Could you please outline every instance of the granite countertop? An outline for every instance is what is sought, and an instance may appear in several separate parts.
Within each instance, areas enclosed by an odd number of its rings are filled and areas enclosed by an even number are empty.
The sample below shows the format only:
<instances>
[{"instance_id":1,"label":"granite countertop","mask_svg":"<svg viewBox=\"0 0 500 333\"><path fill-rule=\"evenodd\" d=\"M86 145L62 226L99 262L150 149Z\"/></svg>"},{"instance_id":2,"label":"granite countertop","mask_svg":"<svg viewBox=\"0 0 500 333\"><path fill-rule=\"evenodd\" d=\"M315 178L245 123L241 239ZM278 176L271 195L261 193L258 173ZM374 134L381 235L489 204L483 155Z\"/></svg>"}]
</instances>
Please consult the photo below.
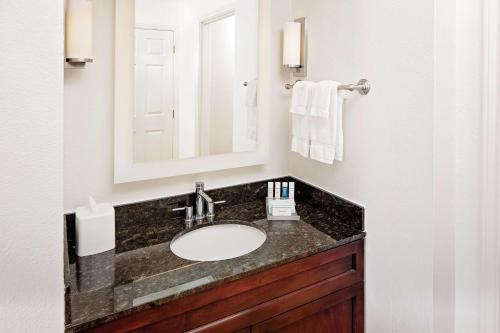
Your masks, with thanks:
<instances>
[{"instance_id":1,"label":"granite countertop","mask_svg":"<svg viewBox=\"0 0 500 333\"><path fill-rule=\"evenodd\" d=\"M69 287L66 294L67 314L66 331L79 331L105 323L197 292L277 266L346 244L365 237L365 232L345 221L341 221L326 210L308 203L297 202L297 210L301 216L301 221L266 221L265 216L265 204L263 199L225 208L221 206L217 212L217 220L239 220L255 223L267 232L267 240L260 248L246 255L233 259L215 262L195 262L179 258L170 251L170 241L121 252L116 250L88 257L77 258L69 262ZM183 230L183 218L174 218L163 222L178 230Z\"/></svg>"}]
</instances>

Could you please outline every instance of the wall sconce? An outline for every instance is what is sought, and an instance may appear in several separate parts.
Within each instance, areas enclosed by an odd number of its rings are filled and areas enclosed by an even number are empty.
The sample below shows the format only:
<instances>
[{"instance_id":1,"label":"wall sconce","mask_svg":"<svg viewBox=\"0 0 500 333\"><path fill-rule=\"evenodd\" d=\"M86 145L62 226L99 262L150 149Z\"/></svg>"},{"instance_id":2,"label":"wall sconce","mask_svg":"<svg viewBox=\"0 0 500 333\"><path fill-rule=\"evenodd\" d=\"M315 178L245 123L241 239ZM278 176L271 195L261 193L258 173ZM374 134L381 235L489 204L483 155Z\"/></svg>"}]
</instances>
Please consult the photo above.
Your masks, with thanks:
<instances>
[{"instance_id":1,"label":"wall sconce","mask_svg":"<svg viewBox=\"0 0 500 333\"><path fill-rule=\"evenodd\" d=\"M290 71L294 76L303 77L307 76L307 21L305 17L297 19L293 22L288 22L284 28L283 47L283 66Z\"/></svg>"},{"instance_id":2,"label":"wall sconce","mask_svg":"<svg viewBox=\"0 0 500 333\"><path fill-rule=\"evenodd\" d=\"M91 0L68 0L67 4L66 15L66 62L73 66L83 66L87 63L93 62L93 8Z\"/></svg>"}]
</instances>

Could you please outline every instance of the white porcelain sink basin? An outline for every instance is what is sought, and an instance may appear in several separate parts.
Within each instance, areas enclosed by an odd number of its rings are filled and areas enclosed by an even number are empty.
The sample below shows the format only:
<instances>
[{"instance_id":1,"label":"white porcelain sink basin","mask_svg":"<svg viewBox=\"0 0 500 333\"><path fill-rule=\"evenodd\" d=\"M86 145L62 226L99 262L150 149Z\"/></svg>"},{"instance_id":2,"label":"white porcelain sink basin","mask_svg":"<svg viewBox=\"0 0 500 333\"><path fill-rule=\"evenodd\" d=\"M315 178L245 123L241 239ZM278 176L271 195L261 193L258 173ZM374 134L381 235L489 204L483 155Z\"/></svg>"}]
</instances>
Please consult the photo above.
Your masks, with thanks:
<instances>
[{"instance_id":1,"label":"white porcelain sink basin","mask_svg":"<svg viewBox=\"0 0 500 333\"><path fill-rule=\"evenodd\" d=\"M230 259L242 256L251 252L259 248L265 241L267 236L264 230L246 223L227 223L215 224L197 227L182 233L175 237L172 241L170 247L173 253L179 257L190 260L197 261L216 261Z\"/></svg>"}]
</instances>

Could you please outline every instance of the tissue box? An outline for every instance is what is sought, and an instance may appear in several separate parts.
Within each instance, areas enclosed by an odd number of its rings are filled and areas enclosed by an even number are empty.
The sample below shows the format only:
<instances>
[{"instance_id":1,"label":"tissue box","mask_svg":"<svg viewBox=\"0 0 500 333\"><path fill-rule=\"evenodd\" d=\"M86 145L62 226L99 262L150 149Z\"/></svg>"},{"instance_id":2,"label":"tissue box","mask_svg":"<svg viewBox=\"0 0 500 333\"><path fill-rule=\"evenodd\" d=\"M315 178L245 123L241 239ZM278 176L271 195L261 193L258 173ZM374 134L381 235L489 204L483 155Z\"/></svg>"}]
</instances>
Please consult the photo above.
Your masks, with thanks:
<instances>
[{"instance_id":1,"label":"tissue box","mask_svg":"<svg viewBox=\"0 0 500 333\"><path fill-rule=\"evenodd\" d=\"M91 208L89 207L79 207L76 211L76 252L79 257L87 256L104 252L111 250L115 248L115 213L112 205L104 203L102 204L98 204Z\"/></svg>"}]
</instances>

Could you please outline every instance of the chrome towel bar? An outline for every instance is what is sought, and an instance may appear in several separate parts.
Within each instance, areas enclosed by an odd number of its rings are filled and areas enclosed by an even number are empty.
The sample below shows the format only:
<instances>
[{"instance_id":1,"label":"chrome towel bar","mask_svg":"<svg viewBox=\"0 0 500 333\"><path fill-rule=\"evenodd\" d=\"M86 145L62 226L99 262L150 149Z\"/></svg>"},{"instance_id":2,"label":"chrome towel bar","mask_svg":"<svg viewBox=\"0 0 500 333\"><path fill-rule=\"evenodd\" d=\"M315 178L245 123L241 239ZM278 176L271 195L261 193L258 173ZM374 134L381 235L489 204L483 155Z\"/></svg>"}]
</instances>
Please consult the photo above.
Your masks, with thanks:
<instances>
[{"instance_id":1,"label":"chrome towel bar","mask_svg":"<svg viewBox=\"0 0 500 333\"><path fill-rule=\"evenodd\" d=\"M371 88L371 86L369 81L365 79L361 79L357 84L352 84L340 85L338 89L340 90L357 91L362 95L366 95L370 92ZM286 84L285 87L288 90L292 89L296 83L302 81L300 80L299 80L292 84Z\"/></svg>"}]
</instances>

